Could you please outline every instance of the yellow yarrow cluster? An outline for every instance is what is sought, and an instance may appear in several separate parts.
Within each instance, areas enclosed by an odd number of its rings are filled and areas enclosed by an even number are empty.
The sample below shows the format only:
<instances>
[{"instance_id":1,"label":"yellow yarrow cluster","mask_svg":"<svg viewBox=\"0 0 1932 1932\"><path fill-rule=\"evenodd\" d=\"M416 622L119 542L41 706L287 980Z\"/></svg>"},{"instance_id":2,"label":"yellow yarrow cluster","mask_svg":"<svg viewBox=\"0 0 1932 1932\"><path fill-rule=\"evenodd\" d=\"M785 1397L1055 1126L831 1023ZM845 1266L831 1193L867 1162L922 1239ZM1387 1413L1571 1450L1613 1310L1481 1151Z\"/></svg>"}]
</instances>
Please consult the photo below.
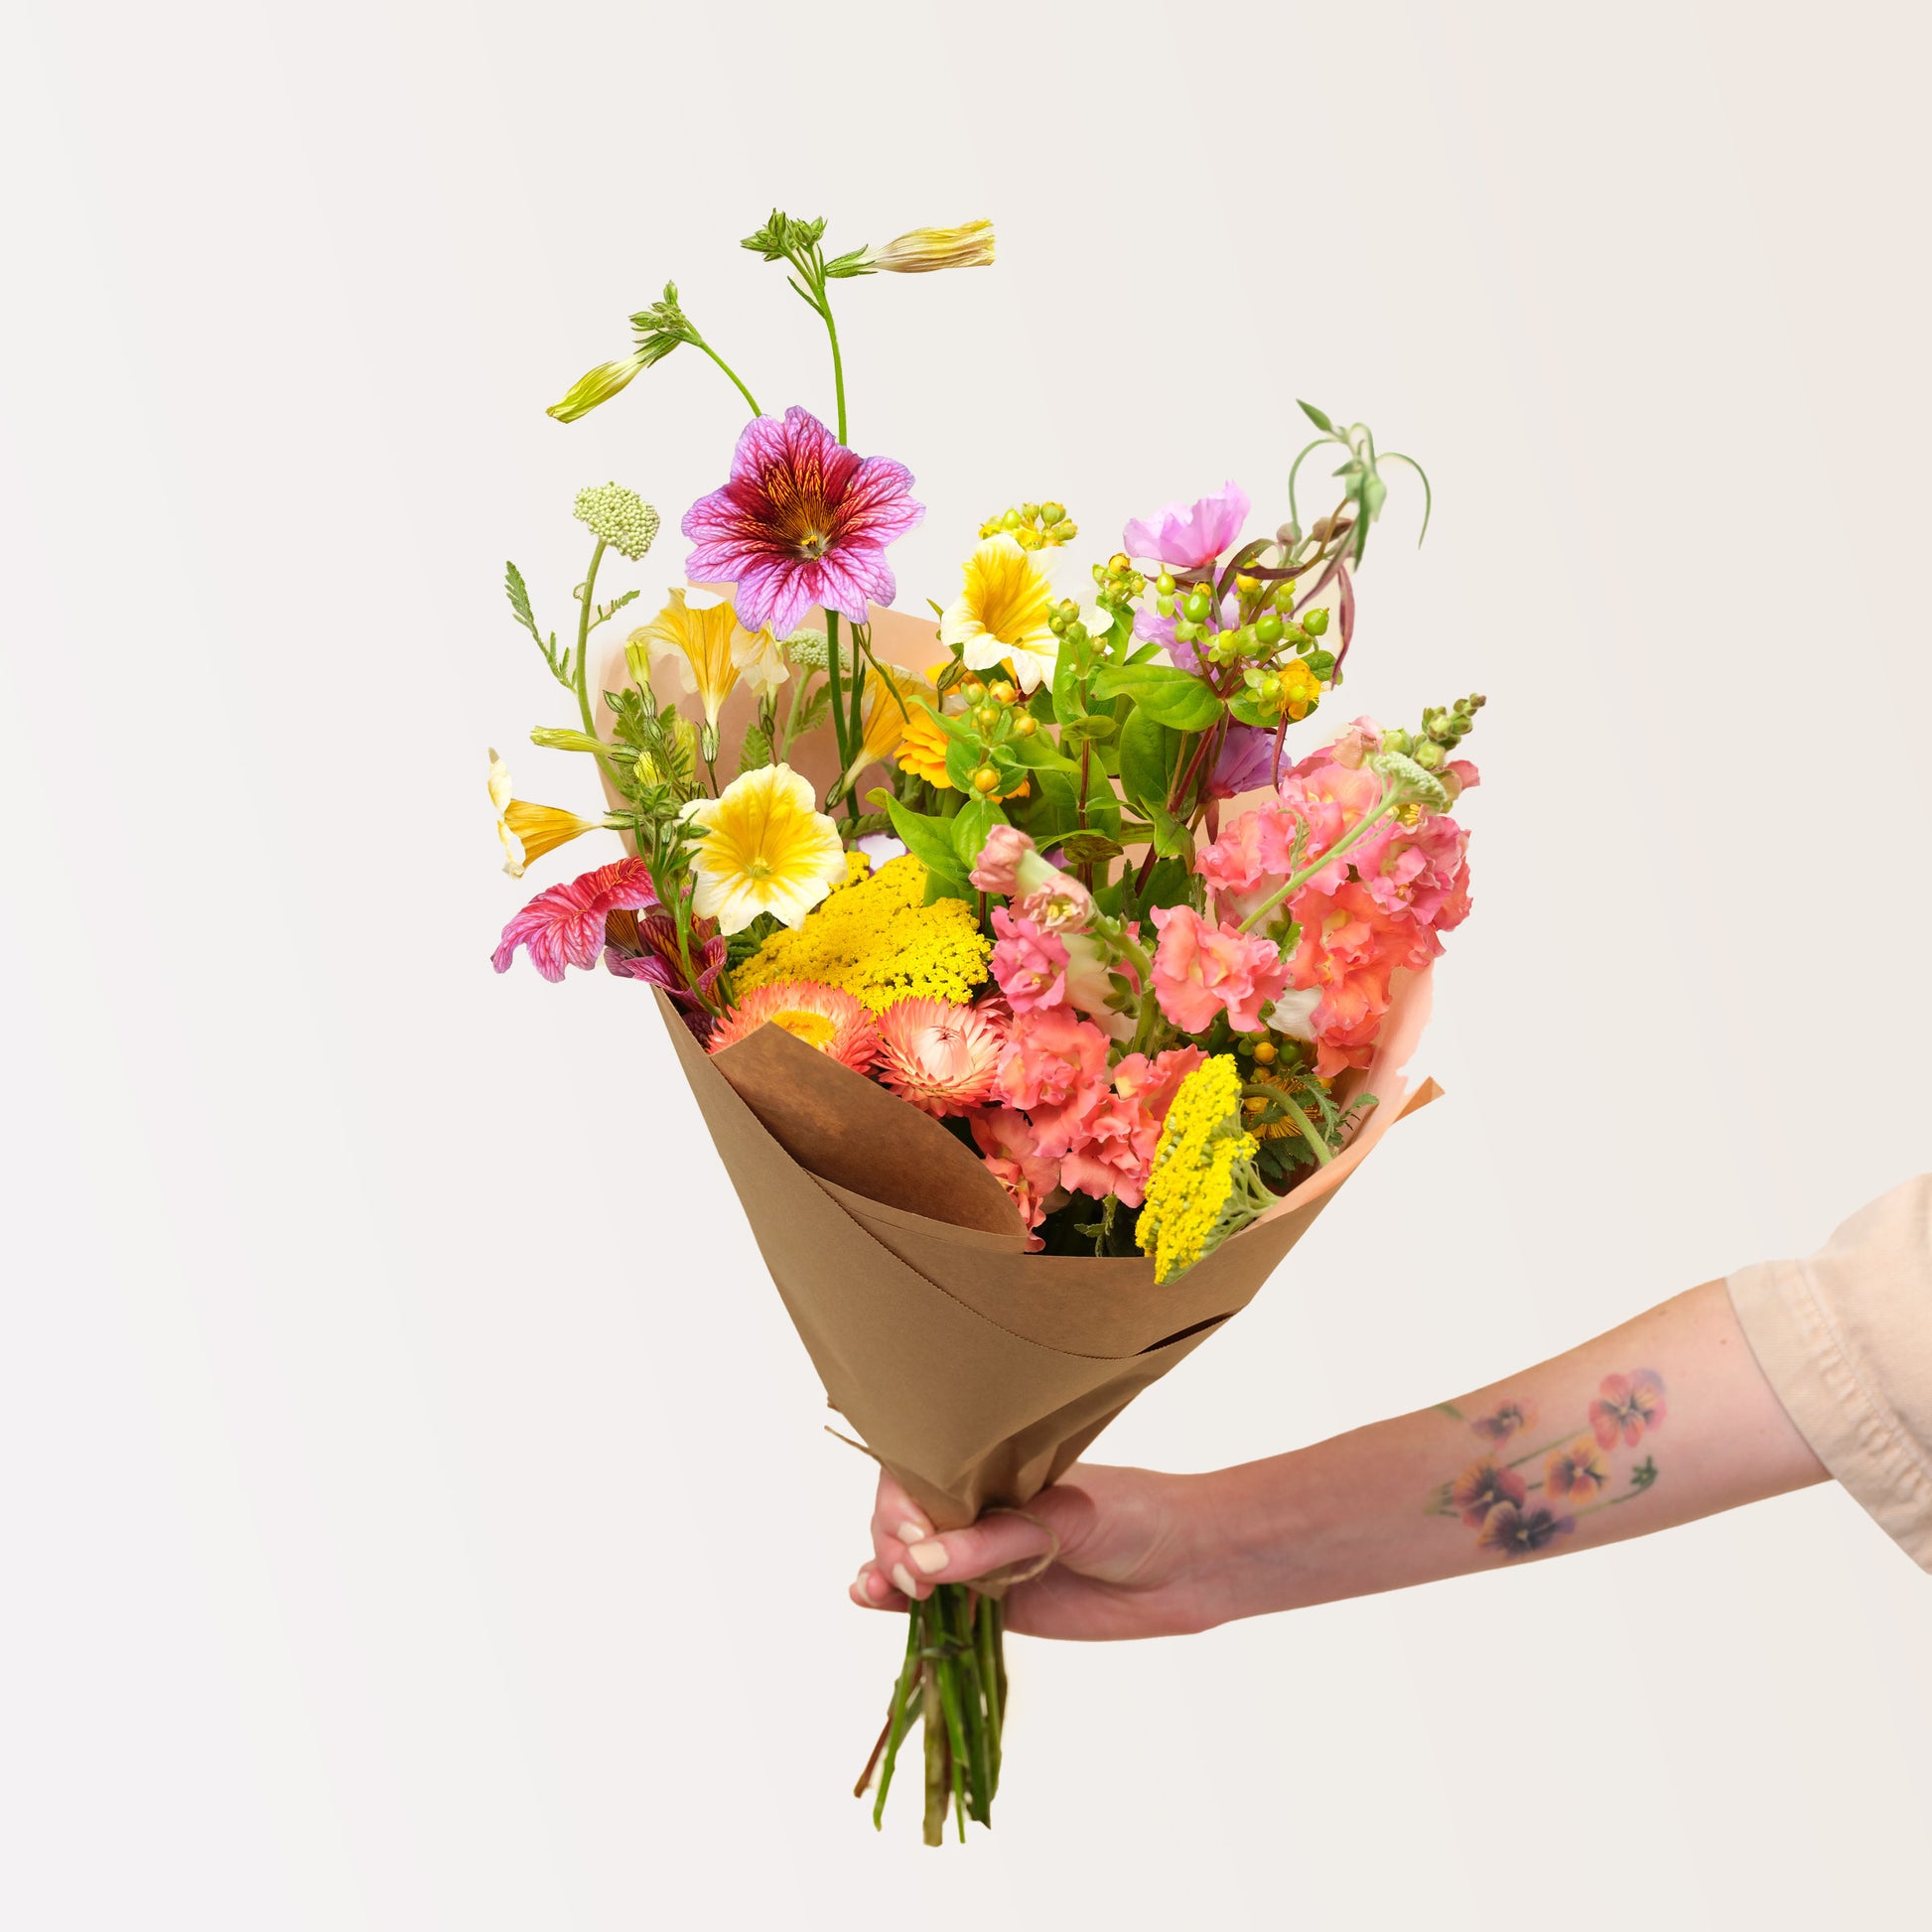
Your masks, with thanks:
<instances>
[{"instance_id":1,"label":"yellow yarrow cluster","mask_svg":"<svg viewBox=\"0 0 1932 1932\"><path fill-rule=\"evenodd\" d=\"M986 978L993 944L981 934L972 908L963 901L947 897L923 904L927 873L910 854L895 858L870 877L857 870L794 929L774 932L732 977L740 995L764 984L804 979L848 992L875 1014L910 997L929 997L966 1005Z\"/></svg>"},{"instance_id":2,"label":"yellow yarrow cluster","mask_svg":"<svg viewBox=\"0 0 1932 1932\"><path fill-rule=\"evenodd\" d=\"M1232 1055L1213 1055L1179 1084L1158 1143L1136 1231L1137 1244L1155 1260L1157 1282L1165 1283L1195 1264L1264 1208L1273 1198L1261 1184L1253 1166L1259 1143L1241 1127L1242 1078Z\"/></svg>"}]
</instances>

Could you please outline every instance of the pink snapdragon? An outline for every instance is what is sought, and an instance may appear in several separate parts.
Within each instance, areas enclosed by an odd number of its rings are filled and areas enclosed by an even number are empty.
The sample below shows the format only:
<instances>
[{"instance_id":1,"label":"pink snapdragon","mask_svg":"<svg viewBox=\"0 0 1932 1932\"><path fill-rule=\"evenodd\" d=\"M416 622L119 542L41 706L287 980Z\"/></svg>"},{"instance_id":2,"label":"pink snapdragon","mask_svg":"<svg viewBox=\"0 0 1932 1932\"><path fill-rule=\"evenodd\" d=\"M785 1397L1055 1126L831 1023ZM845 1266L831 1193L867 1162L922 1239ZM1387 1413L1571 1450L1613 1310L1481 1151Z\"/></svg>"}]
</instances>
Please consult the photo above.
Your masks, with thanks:
<instances>
[{"instance_id":1,"label":"pink snapdragon","mask_svg":"<svg viewBox=\"0 0 1932 1932\"><path fill-rule=\"evenodd\" d=\"M1114 1192L1127 1207L1140 1206L1165 1119L1180 1081L1202 1063L1205 1055L1192 1046L1166 1050L1152 1060L1139 1052L1124 1057L1114 1069L1113 1090L1096 1111L1085 1140L1070 1149L1060 1165L1061 1184L1100 1199Z\"/></svg>"},{"instance_id":2,"label":"pink snapdragon","mask_svg":"<svg viewBox=\"0 0 1932 1932\"><path fill-rule=\"evenodd\" d=\"M1033 1127L1026 1116L1004 1107L992 1107L972 1115L969 1126L988 1170L1006 1189L1028 1230L1027 1249L1036 1252L1044 1247L1043 1239L1035 1232L1059 1188L1059 1163L1039 1153Z\"/></svg>"},{"instance_id":3,"label":"pink snapdragon","mask_svg":"<svg viewBox=\"0 0 1932 1932\"><path fill-rule=\"evenodd\" d=\"M1290 966L1295 986L1321 993L1310 1021L1317 1046L1316 1074L1326 1079L1350 1066L1365 1066L1389 1001L1391 976L1398 967L1420 967L1432 956L1430 934L1405 913L1390 913L1360 882L1349 882L1328 894L1310 888L1297 895L1293 909L1302 931Z\"/></svg>"},{"instance_id":4,"label":"pink snapdragon","mask_svg":"<svg viewBox=\"0 0 1932 1932\"><path fill-rule=\"evenodd\" d=\"M1110 1088L1108 1035L1061 1005L1016 1013L995 1085L997 1098L1031 1115L1035 1148L1043 1156L1056 1160L1087 1135L1088 1126Z\"/></svg>"},{"instance_id":5,"label":"pink snapdragon","mask_svg":"<svg viewBox=\"0 0 1932 1932\"><path fill-rule=\"evenodd\" d=\"M1449 817L1429 814L1412 827L1390 819L1348 857L1369 896L1389 913L1407 913L1429 935L1431 957L1442 950L1437 934L1458 925L1469 909L1466 875L1467 832Z\"/></svg>"},{"instance_id":6,"label":"pink snapdragon","mask_svg":"<svg viewBox=\"0 0 1932 1932\"><path fill-rule=\"evenodd\" d=\"M1058 1007L1067 1002L1067 947L1056 933L1042 927L1035 918L1011 910L1006 906L994 906L991 916L996 939L990 970L1016 1016Z\"/></svg>"},{"instance_id":7,"label":"pink snapdragon","mask_svg":"<svg viewBox=\"0 0 1932 1932\"><path fill-rule=\"evenodd\" d=\"M968 879L981 892L1011 897L1047 882L1036 874L1035 867L1050 875L1052 869L1038 853L1030 835L1009 824L1000 821L990 828ZM1024 887L1020 878L1023 864L1027 865L1028 881Z\"/></svg>"},{"instance_id":8,"label":"pink snapdragon","mask_svg":"<svg viewBox=\"0 0 1932 1932\"><path fill-rule=\"evenodd\" d=\"M1153 963L1154 988L1163 1014L1184 1033L1202 1033L1223 1010L1236 1031L1251 1032L1260 1028L1262 1008L1272 1003L1289 983L1289 969L1273 941L1209 922L1187 904L1155 908L1152 915L1161 936Z\"/></svg>"}]
</instances>

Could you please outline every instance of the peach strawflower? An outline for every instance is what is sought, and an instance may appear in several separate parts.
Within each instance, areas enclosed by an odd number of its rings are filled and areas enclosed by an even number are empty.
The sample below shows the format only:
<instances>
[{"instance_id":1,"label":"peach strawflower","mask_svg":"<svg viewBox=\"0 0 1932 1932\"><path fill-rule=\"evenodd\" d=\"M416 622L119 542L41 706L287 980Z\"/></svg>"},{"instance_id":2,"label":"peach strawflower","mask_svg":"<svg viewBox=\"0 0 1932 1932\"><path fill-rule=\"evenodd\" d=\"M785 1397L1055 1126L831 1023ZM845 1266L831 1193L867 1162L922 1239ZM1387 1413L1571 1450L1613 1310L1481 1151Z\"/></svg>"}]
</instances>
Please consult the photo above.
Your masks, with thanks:
<instances>
[{"instance_id":1,"label":"peach strawflower","mask_svg":"<svg viewBox=\"0 0 1932 1932\"><path fill-rule=\"evenodd\" d=\"M708 1048L714 1053L746 1037L763 1024L776 1025L811 1046L858 1072L868 1072L880 1052L880 1032L859 1000L844 991L809 981L784 981L759 987L747 994L713 1032Z\"/></svg>"},{"instance_id":2,"label":"peach strawflower","mask_svg":"<svg viewBox=\"0 0 1932 1932\"><path fill-rule=\"evenodd\" d=\"M902 1000L888 1008L877 1022L881 1044L874 1076L910 1104L936 1117L965 1115L990 1097L1005 1039L999 1023L974 1008L939 999L921 997Z\"/></svg>"}]
</instances>

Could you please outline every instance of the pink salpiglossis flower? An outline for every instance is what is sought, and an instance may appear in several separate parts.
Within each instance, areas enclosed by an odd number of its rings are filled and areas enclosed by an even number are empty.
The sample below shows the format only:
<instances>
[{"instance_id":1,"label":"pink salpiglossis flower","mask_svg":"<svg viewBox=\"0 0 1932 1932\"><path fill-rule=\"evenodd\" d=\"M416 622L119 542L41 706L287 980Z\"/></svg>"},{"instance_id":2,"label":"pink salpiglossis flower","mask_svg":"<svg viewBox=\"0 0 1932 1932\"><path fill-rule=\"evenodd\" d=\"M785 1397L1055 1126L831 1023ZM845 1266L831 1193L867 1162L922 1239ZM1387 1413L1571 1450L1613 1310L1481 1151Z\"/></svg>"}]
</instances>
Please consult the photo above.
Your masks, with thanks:
<instances>
[{"instance_id":1,"label":"pink salpiglossis flower","mask_svg":"<svg viewBox=\"0 0 1932 1932\"><path fill-rule=\"evenodd\" d=\"M1108 1035L1062 1006L1016 1013L994 1088L1000 1099L1031 1116L1035 1147L1041 1156L1057 1160L1072 1146L1087 1137L1089 1126L1110 1088Z\"/></svg>"},{"instance_id":2,"label":"pink salpiglossis flower","mask_svg":"<svg viewBox=\"0 0 1932 1932\"><path fill-rule=\"evenodd\" d=\"M692 964L696 971L695 986L687 976L678 943L675 918L654 901L634 917L623 911L608 916L604 963L613 974L659 985L689 1018L700 1013L727 962L728 948L713 919L693 919L689 937Z\"/></svg>"},{"instance_id":3,"label":"pink salpiglossis flower","mask_svg":"<svg viewBox=\"0 0 1932 1932\"><path fill-rule=\"evenodd\" d=\"M1059 1163L1039 1152L1032 1124L1025 1115L1003 1107L990 1107L971 1116L970 1128L987 1168L1007 1190L1028 1229L1028 1250L1039 1251L1044 1241L1035 1233L1059 1185Z\"/></svg>"},{"instance_id":4,"label":"pink salpiglossis flower","mask_svg":"<svg viewBox=\"0 0 1932 1932\"><path fill-rule=\"evenodd\" d=\"M518 946L526 947L533 964L545 979L554 983L563 980L568 966L591 970L605 946L608 916L615 910L636 910L656 903L647 866L639 859L623 858L537 895L507 923L491 961L498 974L508 970Z\"/></svg>"},{"instance_id":5,"label":"pink salpiglossis flower","mask_svg":"<svg viewBox=\"0 0 1932 1932\"><path fill-rule=\"evenodd\" d=\"M1085 1140L1068 1151L1059 1168L1063 1185L1101 1199L1114 1192L1126 1207L1140 1206L1165 1119L1180 1081L1202 1063L1204 1055L1194 1046L1167 1050L1151 1060L1139 1052L1124 1057L1114 1069L1114 1090L1095 1113Z\"/></svg>"},{"instance_id":6,"label":"pink salpiglossis flower","mask_svg":"<svg viewBox=\"0 0 1932 1932\"><path fill-rule=\"evenodd\" d=\"M919 524L925 509L907 495L913 480L904 466L884 457L859 458L806 410L794 405L779 419L759 416L740 434L729 482L688 509L680 527L694 543L685 568L693 583L734 583L737 618L746 630L787 635L811 607L837 611L857 624L868 621L871 603L890 604L897 588L885 547Z\"/></svg>"},{"instance_id":7,"label":"pink salpiglossis flower","mask_svg":"<svg viewBox=\"0 0 1932 1932\"><path fill-rule=\"evenodd\" d=\"M1227 798L1269 786L1274 760L1275 732L1254 727L1233 725L1228 730L1207 782L1206 791L1209 797Z\"/></svg>"},{"instance_id":8,"label":"pink salpiglossis flower","mask_svg":"<svg viewBox=\"0 0 1932 1932\"><path fill-rule=\"evenodd\" d=\"M1218 491L1187 505L1175 500L1165 505L1152 519L1132 519L1125 526L1121 547L1131 557L1185 569L1198 569L1214 561L1236 541L1252 505L1246 491L1230 481Z\"/></svg>"},{"instance_id":9,"label":"pink salpiglossis flower","mask_svg":"<svg viewBox=\"0 0 1932 1932\"><path fill-rule=\"evenodd\" d=\"M1428 935L1409 916L1388 913L1359 882L1350 882L1327 894L1308 887L1293 900L1293 912L1302 929L1289 971L1297 988L1319 990L1321 996L1311 1020L1317 1046L1316 1074L1326 1079L1349 1067L1366 1066L1390 997L1390 980L1396 968L1421 966L1430 956Z\"/></svg>"},{"instance_id":10,"label":"pink salpiglossis flower","mask_svg":"<svg viewBox=\"0 0 1932 1932\"><path fill-rule=\"evenodd\" d=\"M1589 1404L1588 1417L1597 1445L1611 1449L1620 1435L1625 1447L1635 1447L1647 1429L1654 1431L1662 1426L1666 1418L1665 1389L1661 1378L1649 1370L1639 1370L1628 1376L1612 1374L1601 1382L1598 1397Z\"/></svg>"},{"instance_id":11,"label":"pink salpiglossis flower","mask_svg":"<svg viewBox=\"0 0 1932 1932\"><path fill-rule=\"evenodd\" d=\"M1035 920L1002 906L995 906L991 917L996 939L990 969L1016 1016L1058 1007L1066 1003L1067 948L1058 935L1041 927Z\"/></svg>"},{"instance_id":12,"label":"pink salpiglossis flower","mask_svg":"<svg viewBox=\"0 0 1932 1932\"><path fill-rule=\"evenodd\" d=\"M991 827L969 876L971 883L982 892L1010 896L1019 890L1018 873L1022 862L1036 851L1034 842L1028 834L1002 821Z\"/></svg>"},{"instance_id":13,"label":"pink salpiglossis flower","mask_svg":"<svg viewBox=\"0 0 1932 1932\"><path fill-rule=\"evenodd\" d=\"M1223 1010L1236 1032L1251 1032L1262 1027L1262 1010L1274 1002L1289 983L1289 968L1273 941L1207 921L1185 904L1154 909L1153 919L1161 934L1153 964L1154 989L1162 1012L1184 1033L1202 1033Z\"/></svg>"}]
</instances>

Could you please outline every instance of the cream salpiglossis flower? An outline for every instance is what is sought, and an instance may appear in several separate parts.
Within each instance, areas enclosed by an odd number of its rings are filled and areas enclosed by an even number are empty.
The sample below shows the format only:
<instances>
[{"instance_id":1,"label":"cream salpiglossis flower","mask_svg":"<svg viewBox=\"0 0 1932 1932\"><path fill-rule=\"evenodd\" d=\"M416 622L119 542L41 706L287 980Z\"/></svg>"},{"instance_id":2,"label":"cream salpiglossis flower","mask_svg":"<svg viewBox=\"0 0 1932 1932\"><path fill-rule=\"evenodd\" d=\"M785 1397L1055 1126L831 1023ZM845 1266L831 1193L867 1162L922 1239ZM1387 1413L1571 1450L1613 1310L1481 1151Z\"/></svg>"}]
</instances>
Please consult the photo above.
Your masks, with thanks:
<instances>
[{"instance_id":1,"label":"cream salpiglossis flower","mask_svg":"<svg viewBox=\"0 0 1932 1932\"><path fill-rule=\"evenodd\" d=\"M1022 688L1030 692L1053 674L1059 641L1048 622L1056 601L1053 582L1038 552L1028 552L1014 536L1004 532L980 541L965 563L962 595L941 618L939 641L960 651L963 663L973 670L993 670L1008 662Z\"/></svg>"},{"instance_id":2,"label":"cream salpiglossis flower","mask_svg":"<svg viewBox=\"0 0 1932 1932\"><path fill-rule=\"evenodd\" d=\"M497 830L504 854L504 873L513 878L522 878L528 864L564 843L605 824L602 819L588 819L562 809L518 800L512 794L512 783L506 763L491 747L488 782L490 801L497 814Z\"/></svg>"},{"instance_id":3,"label":"cream salpiglossis flower","mask_svg":"<svg viewBox=\"0 0 1932 1932\"><path fill-rule=\"evenodd\" d=\"M716 918L724 935L737 932L767 910L787 927L795 927L847 873L845 855L834 821L816 810L813 788L804 777L781 762L741 774L717 798L692 800L684 808L684 816L704 834L693 850L694 909L700 917Z\"/></svg>"},{"instance_id":4,"label":"cream salpiglossis flower","mask_svg":"<svg viewBox=\"0 0 1932 1932\"><path fill-rule=\"evenodd\" d=\"M651 622L633 631L631 641L646 647L653 669L666 658L676 662L685 694L699 697L706 721L715 731L722 707L742 675L762 698L789 676L781 649L768 631L751 632L739 623L734 606L727 602L693 606L682 587L673 589L664 608Z\"/></svg>"},{"instance_id":5,"label":"cream salpiglossis flower","mask_svg":"<svg viewBox=\"0 0 1932 1932\"><path fill-rule=\"evenodd\" d=\"M864 265L868 270L907 273L919 273L959 267L991 265L995 258L994 224L984 217L958 226L917 227L865 254Z\"/></svg>"}]
</instances>

